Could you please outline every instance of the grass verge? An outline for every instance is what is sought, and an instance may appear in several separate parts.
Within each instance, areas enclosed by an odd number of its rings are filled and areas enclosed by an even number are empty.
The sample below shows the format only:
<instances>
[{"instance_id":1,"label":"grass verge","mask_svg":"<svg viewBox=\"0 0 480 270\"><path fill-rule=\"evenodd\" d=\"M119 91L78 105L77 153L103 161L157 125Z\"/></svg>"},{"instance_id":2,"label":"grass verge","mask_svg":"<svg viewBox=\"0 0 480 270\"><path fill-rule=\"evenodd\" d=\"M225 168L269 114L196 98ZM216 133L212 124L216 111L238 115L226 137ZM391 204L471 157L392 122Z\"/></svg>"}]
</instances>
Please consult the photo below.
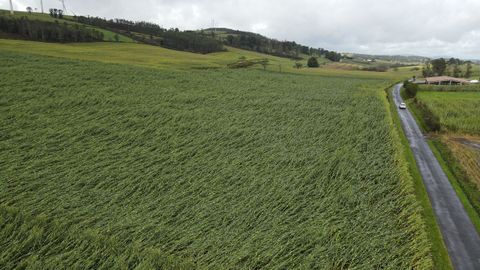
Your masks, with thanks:
<instances>
[{"instance_id":1,"label":"grass verge","mask_svg":"<svg viewBox=\"0 0 480 270\"><path fill-rule=\"evenodd\" d=\"M434 269L453 269L452 265L439 228L427 193L419 170L416 163L414 156L407 139L403 131L401 124L392 95L392 86L386 89L387 97L389 102L392 119L403 149L403 154L406 161L407 161L409 174L411 175L414 185L415 193L416 197L420 204L422 209L421 213L425 222L427 235L431 244L431 252L434 265Z\"/></svg>"},{"instance_id":2,"label":"grass verge","mask_svg":"<svg viewBox=\"0 0 480 270\"><path fill-rule=\"evenodd\" d=\"M471 183L465 174L465 173L446 145L436 138L428 138L427 142L443 169L456 192L464 207L477 230L480 234L480 199L480 193ZM415 103L410 100L407 100L410 111L423 132L427 134L430 130L424 120L424 116ZM404 96L402 90L402 98Z\"/></svg>"},{"instance_id":3,"label":"grass verge","mask_svg":"<svg viewBox=\"0 0 480 270\"><path fill-rule=\"evenodd\" d=\"M438 139L429 139L428 143L450 181L464 207L477 230L480 234L480 217L478 211L480 207L480 200L478 200L480 194L476 187L470 185L471 182L465 178L463 171L451 153L447 146Z\"/></svg>"}]
</instances>

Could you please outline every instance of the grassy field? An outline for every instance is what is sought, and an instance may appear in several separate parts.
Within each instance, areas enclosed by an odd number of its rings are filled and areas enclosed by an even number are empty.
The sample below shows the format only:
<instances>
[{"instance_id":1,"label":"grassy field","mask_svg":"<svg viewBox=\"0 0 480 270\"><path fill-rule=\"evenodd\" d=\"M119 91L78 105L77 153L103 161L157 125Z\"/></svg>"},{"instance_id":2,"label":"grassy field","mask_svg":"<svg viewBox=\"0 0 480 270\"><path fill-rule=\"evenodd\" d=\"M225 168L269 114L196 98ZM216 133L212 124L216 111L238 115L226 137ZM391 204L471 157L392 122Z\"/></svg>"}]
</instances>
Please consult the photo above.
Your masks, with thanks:
<instances>
[{"instance_id":1,"label":"grassy field","mask_svg":"<svg viewBox=\"0 0 480 270\"><path fill-rule=\"evenodd\" d=\"M417 99L428 106L428 107L433 113L439 117L442 127L446 132L450 132L475 135L480 135L480 117L479 113L480 101L480 91L474 92L445 92L421 91L417 95Z\"/></svg>"},{"instance_id":2,"label":"grassy field","mask_svg":"<svg viewBox=\"0 0 480 270\"><path fill-rule=\"evenodd\" d=\"M408 68L401 68L397 71L381 72L372 72L332 68L327 65L319 68L306 68L298 69L294 68L295 61L289 59L267 55L249 51L228 47L226 52L211 53L206 55L177 51L149 45L128 43L92 43L70 44L55 44L29 41L0 39L0 50L22 53L32 53L42 55L59 57L82 60L97 61L108 63L115 63L174 70L211 69L220 69L225 68L229 64L235 62L241 57L245 57L248 59L260 59L265 58L269 59L269 64L266 69L270 71L336 77L373 78L383 79L391 81L398 81L410 77L415 74ZM264 69L257 65L256 69ZM307 60L303 60L305 66Z\"/></svg>"},{"instance_id":3,"label":"grassy field","mask_svg":"<svg viewBox=\"0 0 480 270\"><path fill-rule=\"evenodd\" d=\"M32 20L36 20L53 22L57 21L60 23L74 24L83 25L83 24L70 21L65 19L53 18L48 14L34 13L15 11L14 16L19 18L22 17L26 17ZM104 37L104 41L108 41L110 42L115 41L114 35L117 33L93 26L85 25L86 28L94 29L103 33ZM135 41L128 37L120 34L118 34L119 42L135 43ZM0 16L11 16L8 10L0 10ZM72 18L69 16L64 16L64 18Z\"/></svg>"},{"instance_id":4,"label":"grassy field","mask_svg":"<svg viewBox=\"0 0 480 270\"><path fill-rule=\"evenodd\" d=\"M480 84L471 84L469 85L419 85L419 89L422 91L446 92L480 92Z\"/></svg>"},{"instance_id":5,"label":"grassy field","mask_svg":"<svg viewBox=\"0 0 480 270\"><path fill-rule=\"evenodd\" d=\"M278 269L306 268L311 269L430 269L432 265L429 247L411 179L408 174L382 89L387 85L385 80L349 79L279 73L257 70L203 70L173 71L125 65L81 61L0 51L0 72L4 75L0 83L0 153L0 264L8 268L19 265L45 269L126 266L144 268ZM90 58L90 54L78 53L79 57Z\"/></svg>"}]
</instances>

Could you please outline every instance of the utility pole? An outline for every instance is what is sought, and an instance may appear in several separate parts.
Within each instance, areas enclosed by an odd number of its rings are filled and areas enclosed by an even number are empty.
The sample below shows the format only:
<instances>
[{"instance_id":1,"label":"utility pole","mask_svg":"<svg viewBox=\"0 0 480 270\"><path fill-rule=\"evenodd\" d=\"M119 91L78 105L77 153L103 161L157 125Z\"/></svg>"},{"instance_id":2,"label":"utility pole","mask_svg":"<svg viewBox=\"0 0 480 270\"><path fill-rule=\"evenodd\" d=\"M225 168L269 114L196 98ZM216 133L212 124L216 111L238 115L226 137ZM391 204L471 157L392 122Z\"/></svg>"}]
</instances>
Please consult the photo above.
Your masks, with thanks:
<instances>
[{"instance_id":1,"label":"utility pole","mask_svg":"<svg viewBox=\"0 0 480 270\"><path fill-rule=\"evenodd\" d=\"M67 11L65 5L64 0L60 0L62 3L64 13L68 12Z\"/></svg>"},{"instance_id":2,"label":"utility pole","mask_svg":"<svg viewBox=\"0 0 480 270\"><path fill-rule=\"evenodd\" d=\"M214 37L216 33L215 25L215 21L216 20L212 19L212 29Z\"/></svg>"},{"instance_id":3,"label":"utility pole","mask_svg":"<svg viewBox=\"0 0 480 270\"><path fill-rule=\"evenodd\" d=\"M12 0L10 0L10 14L13 15L14 15L13 5Z\"/></svg>"},{"instance_id":4,"label":"utility pole","mask_svg":"<svg viewBox=\"0 0 480 270\"><path fill-rule=\"evenodd\" d=\"M42 15L44 13L43 0L40 0L41 10Z\"/></svg>"}]
</instances>

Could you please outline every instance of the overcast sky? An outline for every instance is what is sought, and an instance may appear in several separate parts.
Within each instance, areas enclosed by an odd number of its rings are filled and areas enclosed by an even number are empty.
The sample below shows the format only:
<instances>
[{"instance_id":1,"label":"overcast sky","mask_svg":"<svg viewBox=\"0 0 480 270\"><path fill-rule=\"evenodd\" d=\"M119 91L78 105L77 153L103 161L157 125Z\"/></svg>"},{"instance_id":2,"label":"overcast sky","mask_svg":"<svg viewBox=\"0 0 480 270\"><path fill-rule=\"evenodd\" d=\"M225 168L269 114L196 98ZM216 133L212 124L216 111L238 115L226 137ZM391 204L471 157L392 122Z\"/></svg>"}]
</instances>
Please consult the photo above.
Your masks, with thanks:
<instances>
[{"instance_id":1,"label":"overcast sky","mask_svg":"<svg viewBox=\"0 0 480 270\"><path fill-rule=\"evenodd\" d=\"M65 0L67 14L90 15L111 18L122 18L155 22L167 28L176 27L183 29L197 29L211 27L214 19L216 26L256 32L281 40L292 40L302 44L344 52L352 52L376 54L410 54L428 56L454 56L463 58L480 59L480 0L294 0L129 0ZM40 9L40 0L13 0L15 10L24 10L28 6ZM43 0L45 9L52 7L61 8L61 2L57 0ZM0 8L9 9L9 0L0 0Z\"/></svg>"}]
</instances>

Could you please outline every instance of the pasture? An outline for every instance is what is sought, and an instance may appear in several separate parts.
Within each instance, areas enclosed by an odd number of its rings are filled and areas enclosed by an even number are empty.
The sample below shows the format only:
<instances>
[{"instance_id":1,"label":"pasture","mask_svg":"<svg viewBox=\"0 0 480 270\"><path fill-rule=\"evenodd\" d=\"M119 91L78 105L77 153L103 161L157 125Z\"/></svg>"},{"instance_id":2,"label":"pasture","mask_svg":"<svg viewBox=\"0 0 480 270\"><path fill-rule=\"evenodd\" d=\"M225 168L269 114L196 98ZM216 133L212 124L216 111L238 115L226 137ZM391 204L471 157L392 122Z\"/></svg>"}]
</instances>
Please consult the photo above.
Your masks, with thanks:
<instances>
[{"instance_id":1,"label":"pasture","mask_svg":"<svg viewBox=\"0 0 480 270\"><path fill-rule=\"evenodd\" d=\"M294 68L295 61L285 58L277 57L230 47L226 46L227 51L207 54L201 54L178 51L144 44L126 43L112 43L108 42L96 43L66 44L58 44L29 41L0 39L0 49L7 51L59 57L72 59L124 64L168 70L224 69L229 64L237 61L242 57L249 59L268 59L269 63L266 68L268 71L301 74L316 75L334 77L374 78L392 81L398 81L412 76L419 72L412 72L409 67L400 68L396 71L391 70L387 72L371 72L355 70L346 70L326 65L319 68L304 68L298 69ZM301 61L305 67L307 59ZM260 65L254 69L264 69Z\"/></svg>"},{"instance_id":2,"label":"pasture","mask_svg":"<svg viewBox=\"0 0 480 270\"><path fill-rule=\"evenodd\" d=\"M429 246L419 208L394 129L383 90L392 77L376 79L330 77L268 72L256 69L238 70L221 69L205 70L185 69L181 57L174 52L155 47L135 45L138 51L126 44L110 44L99 53L103 44L75 45L50 44L44 47L34 42L1 40L0 48L0 104L0 226L2 233L0 264L8 268L16 264L44 269L93 267L107 269L118 266L127 268L270 269L318 268L323 269L428 269L432 267ZM194 67L218 67L225 63L224 54L200 55L180 53L189 59ZM25 53L30 46L36 46L35 55ZM115 64L74 60L65 58L93 60ZM150 50L142 53L150 57L138 58L140 50ZM195 61L207 57L207 64ZM38 54L60 56L64 58L46 57Z\"/></svg>"}]
</instances>

